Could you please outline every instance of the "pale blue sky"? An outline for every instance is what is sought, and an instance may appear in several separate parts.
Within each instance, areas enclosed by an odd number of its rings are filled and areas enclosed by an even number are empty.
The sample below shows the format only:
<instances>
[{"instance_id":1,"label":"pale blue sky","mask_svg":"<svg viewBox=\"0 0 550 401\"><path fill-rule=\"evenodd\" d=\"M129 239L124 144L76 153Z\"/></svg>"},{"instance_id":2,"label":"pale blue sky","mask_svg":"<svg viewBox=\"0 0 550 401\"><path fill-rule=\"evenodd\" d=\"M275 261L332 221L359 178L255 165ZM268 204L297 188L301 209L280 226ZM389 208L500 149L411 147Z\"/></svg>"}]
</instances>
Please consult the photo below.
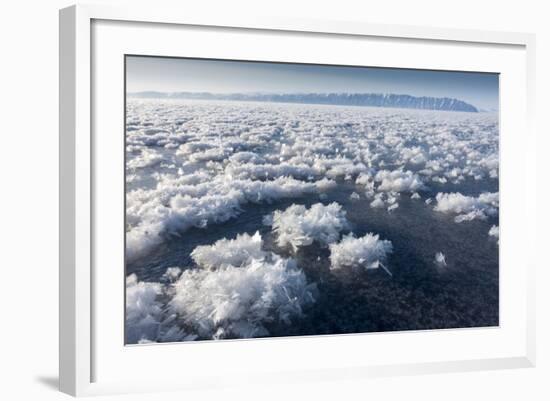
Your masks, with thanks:
<instances>
[{"instance_id":1,"label":"pale blue sky","mask_svg":"<svg viewBox=\"0 0 550 401\"><path fill-rule=\"evenodd\" d=\"M252 92L287 93L383 93L406 94L417 96L450 97L460 99L482 109L498 109L498 74L378 68L252 62L133 56L127 56L127 92L151 91L174 92L247 93Z\"/></svg>"}]
</instances>

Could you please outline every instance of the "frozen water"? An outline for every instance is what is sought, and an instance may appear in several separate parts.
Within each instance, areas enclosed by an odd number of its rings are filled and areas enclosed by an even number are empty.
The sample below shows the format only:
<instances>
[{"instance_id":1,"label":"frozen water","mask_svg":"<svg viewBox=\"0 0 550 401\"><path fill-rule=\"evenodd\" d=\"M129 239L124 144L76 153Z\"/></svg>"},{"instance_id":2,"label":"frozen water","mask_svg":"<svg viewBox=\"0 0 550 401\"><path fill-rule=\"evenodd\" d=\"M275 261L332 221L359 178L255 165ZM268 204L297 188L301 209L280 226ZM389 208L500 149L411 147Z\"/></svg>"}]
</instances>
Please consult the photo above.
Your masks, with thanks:
<instances>
[{"instance_id":1,"label":"frozen water","mask_svg":"<svg viewBox=\"0 0 550 401\"><path fill-rule=\"evenodd\" d=\"M469 113L341 106L209 101L127 99L126 200L127 342L180 341L207 339L498 325L498 247L495 241L487 241L487 235L498 238L498 115L491 113ZM440 253L453 263L439 270L433 256ZM346 281L348 270L354 277Z\"/></svg>"}]
</instances>

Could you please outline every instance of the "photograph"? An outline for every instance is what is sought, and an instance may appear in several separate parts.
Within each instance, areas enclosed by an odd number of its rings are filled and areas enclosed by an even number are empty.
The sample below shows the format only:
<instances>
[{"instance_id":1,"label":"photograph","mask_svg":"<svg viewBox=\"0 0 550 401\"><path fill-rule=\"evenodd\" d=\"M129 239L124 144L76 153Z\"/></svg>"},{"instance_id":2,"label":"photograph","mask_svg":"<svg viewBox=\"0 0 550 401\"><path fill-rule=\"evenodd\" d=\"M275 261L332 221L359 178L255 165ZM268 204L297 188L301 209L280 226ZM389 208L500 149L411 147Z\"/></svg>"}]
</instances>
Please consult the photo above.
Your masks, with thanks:
<instances>
[{"instance_id":1,"label":"photograph","mask_svg":"<svg viewBox=\"0 0 550 401\"><path fill-rule=\"evenodd\" d=\"M418 330L464 329L499 327L499 74L491 72L428 70L362 65L336 65L138 55L126 54L124 61L124 133L110 132L124 140L125 280L125 345L139 344L376 333Z\"/></svg>"}]
</instances>

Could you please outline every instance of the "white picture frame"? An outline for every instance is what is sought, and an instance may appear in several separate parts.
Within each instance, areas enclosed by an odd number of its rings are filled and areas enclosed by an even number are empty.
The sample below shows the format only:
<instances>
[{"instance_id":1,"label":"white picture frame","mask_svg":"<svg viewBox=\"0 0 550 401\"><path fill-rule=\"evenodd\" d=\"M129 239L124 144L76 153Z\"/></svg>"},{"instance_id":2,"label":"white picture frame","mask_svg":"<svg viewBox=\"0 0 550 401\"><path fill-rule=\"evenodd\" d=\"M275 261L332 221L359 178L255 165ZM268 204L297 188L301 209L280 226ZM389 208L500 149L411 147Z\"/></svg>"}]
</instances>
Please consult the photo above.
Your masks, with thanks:
<instances>
[{"instance_id":1,"label":"white picture frame","mask_svg":"<svg viewBox=\"0 0 550 401\"><path fill-rule=\"evenodd\" d=\"M298 364L292 369L286 369L283 361L268 370L256 365L253 371L244 367L236 369L247 374L240 379L230 376L231 367L209 374L200 363L184 380L173 377L152 377L148 380L102 373L101 366L111 365L120 372L124 371L118 363L135 363L141 359L150 362L168 361L175 352L185 352L188 358L213 357L218 353L226 358L241 354L246 347L253 348L257 356L288 352L314 352L321 347L342 347L345 341L361 345L367 339L379 339L389 334L337 336L322 341L315 338L238 341L210 344L180 345L177 351L170 345L125 348L122 342L112 345L120 348L120 358L100 356L101 363L96 363L97 354L107 354L104 313L94 300L95 291L102 291L106 275L94 273L94 266L106 253L98 254L94 240L98 227L95 219L98 159L108 149L94 141L94 127L97 117L93 98L96 88L92 84L94 69L101 70L94 58L105 44L99 31L97 42L93 41L94 25L106 21L106 33L123 30L138 34L143 24L156 25L161 39L171 29L190 27L238 32L292 35L330 39L336 37L346 40L367 38L382 39L390 42L403 40L440 46L453 45L462 48L491 47L511 50L505 57L510 57L510 79L501 95L501 105L508 100L513 87L521 94L514 104L521 109L514 120L504 121L504 133L510 142L500 157L520 160L521 167L515 172L502 168L503 179L523 183L527 189L520 194L500 192L509 225L535 232L536 210L528 202L534 183L536 144L533 126L534 98L534 59L535 37L530 34L367 24L367 23L244 17L240 20L227 20L210 16L186 15L185 10L166 10L153 7L120 9L103 6L79 5L60 10L60 333L60 390L74 396L174 389L194 389L230 385L243 385L252 378L259 383L282 383L297 380L325 380L329 377L360 379L366 377L535 366L535 300L534 267L538 261L528 241L519 242L509 258L518 258L522 252L521 275L514 283L518 288L509 291L501 284L502 296L520 300L516 311L519 322L495 329L490 334L479 331L461 332L462 346L473 345L486 334L484 341L490 341L496 330L510 331L496 349L485 352L474 350L465 358L419 360L412 354L399 362L382 354L371 361L350 358L335 361L332 368L330 358L339 353L327 353L327 366L317 362ZM428 344L440 337L457 337L452 330L427 332L418 344ZM396 333L384 347L404 341L412 341L419 333L404 334ZM507 134L508 126L522 129L521 144ZM501 249L516 240L502 231ZM116 46L127 40L119 33L112 45L111 51L121 52ZM438 69L454 65L443 60ZM123 290L122 281L112 285ZM150 36L153 45L156 33Z\"/></svg>"}]
</instances>

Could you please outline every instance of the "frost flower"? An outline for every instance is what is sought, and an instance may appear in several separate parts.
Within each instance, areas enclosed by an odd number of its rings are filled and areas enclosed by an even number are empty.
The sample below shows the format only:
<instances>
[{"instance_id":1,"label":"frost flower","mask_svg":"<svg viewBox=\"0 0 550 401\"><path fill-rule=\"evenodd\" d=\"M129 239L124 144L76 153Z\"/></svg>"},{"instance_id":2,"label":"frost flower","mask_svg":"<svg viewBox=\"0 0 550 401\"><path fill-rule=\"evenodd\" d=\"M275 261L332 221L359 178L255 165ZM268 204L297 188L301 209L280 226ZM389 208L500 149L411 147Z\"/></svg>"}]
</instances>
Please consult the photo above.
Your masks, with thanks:
<instances>
[{"instance_id":1,"label":"frost flower","mask_svg":"<svg viewBox=\"0 0 550 401\"><path fill-rule=\"evenodd\" d=\"M389 271L383 264L393 249L391 241L385 240L380 240L378 235L369 233L362 237L356 238L351 234L344 236L339 243L330 245L330 253L331 269L336 270L347 268L355 269L359 268L370 269L375 269L382 267L387 273L391 275Z\"/></svg>"},{"instance_id":2,"label":"frost flower","mask_svg":"<svg viewBox=\"0 0 550 401\"><path fill-rule=\"evenodd\" d=\"M291 246L293 251L297 251L300 247L311 245L315 240L323 246L336 242L340 236L340 232L348 227L349 224L346 218L346 213L338 203L334 202L326 206L320 203L314 204L307 210L305 206L293 204L284 211L275 211L271 217L263 219L265 223L272 225L274 231L277 235L277 245L281 247Z\"/></svg>"}]
</instances>

